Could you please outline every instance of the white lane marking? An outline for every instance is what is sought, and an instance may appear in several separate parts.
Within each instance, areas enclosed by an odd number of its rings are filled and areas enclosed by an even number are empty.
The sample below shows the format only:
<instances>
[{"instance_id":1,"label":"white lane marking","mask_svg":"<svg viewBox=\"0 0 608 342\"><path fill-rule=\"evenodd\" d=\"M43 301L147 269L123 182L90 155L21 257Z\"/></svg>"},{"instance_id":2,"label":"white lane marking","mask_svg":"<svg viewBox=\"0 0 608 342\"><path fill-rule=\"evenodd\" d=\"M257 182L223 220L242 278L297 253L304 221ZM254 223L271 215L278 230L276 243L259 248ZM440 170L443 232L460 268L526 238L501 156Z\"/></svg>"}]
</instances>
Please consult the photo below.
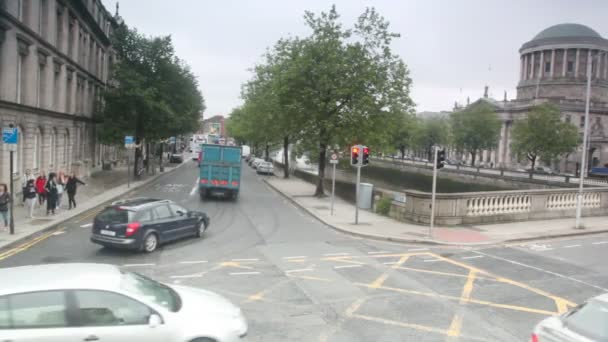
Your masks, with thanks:
<instances>
[{"instance_id":1,"label":"white lane marking","mask_svg":"<svg viewBox=\"0 0 608 342\"><path fill-rule=\"evenodd\" d=\"M55 236L65 234L65 231L58 231L51 234Z\"/></svg>"},{"instance_id":2,"label":"white lane marking","mask_svg":"<svg viewBox=\"0 0 608 342\"><path fill-rule=\"evenodd\" d=\"M373 252L369 252L367 253L371 255L378 254L385 254L390 252L384 251L371 251Z\"/></svg>"},{"instance_id":3,"label":"white lane marking","mask_svg":"<svg viewBox=\"0 0 608 342\"><path fill-rule=\"evenodd\" d=\"M399 263L397 262L385 262L382 264L387 265L394 265Z\"/></svg>"},{"instance_id":4,"label":"white lane marking","mask_svg":"<svg viewBox=\"0 0 608 342\"><path fill-rule=\"evenodd\" d=\"M93 223L90 223L82 225L81 224L80 228L87 228L92 227Z\"/></svg>"},{"instance_id":5,"label":"white lane marking","mask_svg":"<svg viewBox=\"0 0 608 342\"><path fill-rule=\"evenodd\" d=\"M193 187L190 193L190 196L193 196L196 192L198 188L199 180L200 182L200 178L201 177L197 178L196 182Z\"/></svg>"},{"instance_id":6,"label":"white lane marking","mask_svg":"<svg viewBox=\"0 0 608 342\"><path fill-rule=\"evenodd\" d=\"M307 256L291 256L287 257L284 257L282 258L288 260L293 259L300 259L307 258Z\"/></svg>"},{"instance_id":7,"label":"white lane marking","mask_svg":"<svg viewBox=\"0 0 608 342\"><path fill-rule=\"evenodd\" d=\"M313 271L313 269L311 268L305 268L303 269L298 269L286 270L285 273L291 273L306 272Z\"/></svg>"},{"instance_id":8,"label":"white lane marking","mask_svg":"<svg viewBox=\"0 0 608 342\"><path fill-rule=\"evenodd\" d=\"M327 253L322 255L326 256L342 256L349 255L349 253Z\"/></svg>"},{"instance_id":9,"label":"white lane marking","mask_svg":"<svg viewBox=\"0 0 608 342\"><path fill-rule=\"evenodd\" d=\"M361 267L364 265L343 265L339 266L334 266L334 269L349 268Z\"/></svg>"},{"instance_id":10,"label":"white lane marking","mask_svg":"<svg viewBox=\"0 0 608 342\"><path fill-rule=\"evenodd\" d=\"M569 245L563 247L565 248L574 248L582 246L579 244L575 244L577 245Z\"/></svg>"},{"instance_id":11,"label":"white lane marking","mask_svg":"<svg viewBox=\"0 0 608 342\"><path fill-rule=\"evenodd\" d=\"M146 264L124 264L123 267L140 267L155 266L155 264L153 263L148 263Z\"/></svg>"},{"instance_id":12,"label":"white lane marking","mask_svg":"<svg viewBox=\"0 0 608 342\"><path fill-rule=\"evenodd\" d=\"M250 259L232 259L232 261L239 262L245 262L258 261L259 259L252 258Z\"/></svg>"},{"instance_id":13,"label":"white lane marking","mask_svg":"<svg viewBox=\"0 0 608 342\"><path fill-rule=\"evenodd\" d=\"M516 265L532 269L559 277L565 279L580 283L600 290L604 292L608 292L608 289L575 278L558 273L540 268L538 267L526 264L520 262L489 254L479 251L472 251L475 253L498 260L510 263Z\"/></svg>"},{"instance_id":14,"label":"white lane marking","mask_svg":"<svg viewBox=\"0 0 608 342\"><path fill-rule=\"evenodd\" d=\"M596 242L592 242L593 245L595 245L608 244L608 241L600 241Z\"/></svg>"},{"instance_id":15,"label":"white lane marking","mask_svg":"<svg viewBox=\"0 0 608 342\"><path fill-rule=\"evenodd\" d=\"M442 261L439 259L425 259L427 260L423 260L423 262L433 262Z\"/></svg>"},{"instance_id":16,"label":"white lane marking","mask_svg":"<svg viewBox=\"0 0 608 342\"><path fill-rule=\"evenodd\" d=\"M463 257L460 259L471 259L482 258L485 256L479 255L475 256L471 256Z\"/></svg>"},{"instance_id":17,"label":"white lane marking","mask_svg":"<svg viewBox=\"0 0 608 342\"><path fill-rule=\"evenodd\" d=\"M259 272L232 272L234 273L229 273L229 275L256 275L261 273Z\"/></svg>"},{"instance_id":18,"label":"white lane marking","mask_svg":"<svg viewBox=\"0 0 608 342\"><path fill-rule=\"evenodd\" d=\"M183 264L197 264L206 263L209 261L203 260L199 261L181 261L178 263Z\"/></svg>"},{"instance_id":19,"label":"white lane marking","mask_svg":"<svg viewBox=\"0 0 608 342\"><path fill-rule=\"evenodd\" d=\"M427 248L417 248L413 249L409 249L407 250L408 252L419 251L425 251L429 249Z\"/></svg>"},{"instance_id":20,"label":"white lane marking","mask_svg":"<svg viewBox=\"0 0 608 342\"><path fill-rule=\"evenodd\" d=\"M203 276L202 274L198 273L199 274L182 275L180 275L170 276L171 279L175 279L190 278L199 278Z\"/></svg>"}]
</instances>

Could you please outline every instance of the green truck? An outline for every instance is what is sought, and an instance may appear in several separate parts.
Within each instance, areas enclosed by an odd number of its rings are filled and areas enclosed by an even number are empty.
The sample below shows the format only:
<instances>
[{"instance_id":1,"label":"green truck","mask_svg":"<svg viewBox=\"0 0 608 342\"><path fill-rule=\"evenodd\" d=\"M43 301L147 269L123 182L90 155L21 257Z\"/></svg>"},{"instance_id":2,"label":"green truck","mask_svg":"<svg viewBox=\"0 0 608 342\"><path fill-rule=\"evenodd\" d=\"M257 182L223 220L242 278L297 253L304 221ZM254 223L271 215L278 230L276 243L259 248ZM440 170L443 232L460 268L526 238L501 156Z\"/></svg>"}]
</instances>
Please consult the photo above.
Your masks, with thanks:
<instances>
[{"instance_id":1,"label":"green truck","mask_svg":"<svg viewBox=\"0 0 608 342\"><path fill-rule=\"evenodd\" d=\"M237 146L229 146L213 144L202 144L199 156L199 166L200 170L199 183L199 192L201 201L210 196L221 196L237 200L241 183L241 147Z\"/></svg>"}]
</instances>

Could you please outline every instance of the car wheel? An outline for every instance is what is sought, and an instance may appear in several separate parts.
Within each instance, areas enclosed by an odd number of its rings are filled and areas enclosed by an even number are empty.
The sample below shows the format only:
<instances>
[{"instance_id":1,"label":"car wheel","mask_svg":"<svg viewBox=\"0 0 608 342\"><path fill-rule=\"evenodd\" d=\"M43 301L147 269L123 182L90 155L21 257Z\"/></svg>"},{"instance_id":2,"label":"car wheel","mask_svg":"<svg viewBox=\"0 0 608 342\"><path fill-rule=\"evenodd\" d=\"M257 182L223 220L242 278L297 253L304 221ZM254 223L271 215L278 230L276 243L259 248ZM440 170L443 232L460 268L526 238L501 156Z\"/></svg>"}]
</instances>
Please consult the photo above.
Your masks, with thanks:
<instances>
[{"instance_id":1,"label":"car wheel","mask_svg":"<svg viewBox=\"0 0 608 342\"><path fill-rule=\"evenodd\" d=\"M201 220L198 225L197 227L196 236L200 238L201 237L203 236L205 231L206 231L207 227L204 221L205 220Z\"/></svg>"},{"instance_id":2,"label":"car wheel","mask_svg":"<svg viewBox=\"0 0 608 342\"><path fill-rule=\"evenodd\" d=\"M158 236L154 233L150 233L145 236L143 240L143 244L142 248L144 252L149 253L153 252L157 249L158 245Z\"/></svg>"},{"instance_id":3,"label":"car wheel","mask_svg":"<svg viewBox=\"0 0 608 342\"><path fill-rule=\"evenodd\" d=\"M190 342L217 342L216 340L208 338L198 338L194 339L189 341Z\"/></svg>"}]
</instances>

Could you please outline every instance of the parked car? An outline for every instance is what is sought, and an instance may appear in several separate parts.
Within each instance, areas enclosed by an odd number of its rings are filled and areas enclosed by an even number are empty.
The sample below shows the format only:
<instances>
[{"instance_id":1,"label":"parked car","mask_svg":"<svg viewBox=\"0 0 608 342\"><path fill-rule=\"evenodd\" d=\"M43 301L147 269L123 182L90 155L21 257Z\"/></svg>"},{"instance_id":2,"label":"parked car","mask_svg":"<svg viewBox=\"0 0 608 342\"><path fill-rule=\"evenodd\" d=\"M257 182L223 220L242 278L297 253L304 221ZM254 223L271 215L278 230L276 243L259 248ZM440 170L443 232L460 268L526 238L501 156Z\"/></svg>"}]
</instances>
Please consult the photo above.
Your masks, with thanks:
<instances>
[{"instance_id":1,"label":"parked car","mask_svg":"<svg viewBox=\"0 0 608 342\"><path fill-rule=\"evenodd\" d=\"M102 246L133 249L149 253L155 251L159 245L170 241L189 236L202 237L210 222L208 215L199 211L190 211L169 200L162 200L146 198L136 198L115 202L103 210L94 218L91 241Z\"/></svg>"},{"instance_id":2,"label":"parked car","mask_svg":"<svg viewBox=\"0 0 608 342\"><path fill-rule=\"evenodd\" d=\"M184 159L183 153L179 153L180 152L176 153L172 153L170 156L169 161L171 163L181 163L185 160Z\"/></svg>"},{"instance_id":3,"label":"parked car","mask_svg":"<svg viewBox=\"0 0 608 342\"><path fill-rule=\"evenodd\" d=\"M577 342L608 341L608 293L593 298L582 304L561 315L547 318L536 325L533 332L531 342L541 342L545 341L558 342Z\"/></svg>"},{"instance_id":4,"label":"parked car","mask_svg":"<svg viewBox=\"0 0 608 342\"><path fill-rule=\"evenodd\" d=\"M534 173L539 174L553 174L555 173L551 168L543 166L536 166L534 169ZM530 172L531 168L529 168L524 171L529 172Z\"/></svg>"},{"instance_id":5,"label":"parked car","mask_svg":"<svg viewBox=\"0 0 608 342\"><path fill-rule=\"evenodd\" d=\"M264 160L259 158L256 158L252 164L252 167L255 169L257 169L258 165L263 162L264 162Z\"/></svg>"},{"instance_id":6,"label":"parked car","mask_svg":"<svg viewBox=\"0 0 608 342\"><path fill-rule=\"evenodd\" d=\"M225 298L212 292L192 287L163 284L141 275L121 269L117 266L104 264L55 263L46 265L25 266L0 269L0 341L135 341L159 342L215 341L238 342L247 334L247 323L240 309Z\"/></svg>"},{"instance_id":7,"label":"parked car","mask_svg":"<svg viewBox=\"0 0 608 342\"><path fill-rule=\"evenodd\" d=\"M273 174L274 172L274 168L273 163L263 161L257 165L257 173L260 174Z\"/></svg>"},{"instance_id":8,"label":"parked car","mask_svg":"<svg viewBox=\"0 0 608 342\"><path fill-rule=\"evenodd\" d=\"M248 164L249 166L253 166L253 162L254 162L259 158L257 158L253 156L249 159Z\"/></svg>"}]
</instances>

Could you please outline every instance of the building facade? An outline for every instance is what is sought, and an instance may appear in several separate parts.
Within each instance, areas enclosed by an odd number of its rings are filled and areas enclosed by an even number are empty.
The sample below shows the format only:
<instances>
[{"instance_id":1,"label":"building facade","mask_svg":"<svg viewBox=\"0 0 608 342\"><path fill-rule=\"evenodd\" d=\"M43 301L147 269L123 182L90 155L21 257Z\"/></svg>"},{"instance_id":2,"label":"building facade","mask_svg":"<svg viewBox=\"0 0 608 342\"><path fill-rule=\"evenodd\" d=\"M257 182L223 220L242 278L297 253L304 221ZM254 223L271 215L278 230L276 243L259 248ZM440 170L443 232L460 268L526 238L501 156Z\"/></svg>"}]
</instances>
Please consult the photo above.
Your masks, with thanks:
<instances>
[{"instance_id":1,"label":"building facade","mask_svg":"<svg viewBox=\"0 0 608 342\"><path fill-rule=\"evenodd\" d=\"M213 135L215 136L226 137L225 124L225 118L221 115L217 115L207 119L203 120L203 134Z\"/></svg>"},{"instance_id":2,"label":"building facade","mask_svg":"<svg viewBox=\"0 0 608 342\"><path fill-rule=\"evenodd\" d=\"M589 65L591 73L590 111L589 167L608 163L608 80L608 40L590 28L579 24L560 24L545 29L528 42L524 43L520 49L520 80L517 86L517 99L508 101L505 97L502 101L493 99L487 97L487 88L485 96L474 103L485 102L493 106L502 121L502 127L497 148L491 151L483 151L479 162L487 166L511 168L528 166L528 162L525 158L519 159L511 151L511 132L514 120L523 119L533 106L548 102L559 107L564 121L574 123L583 134L586 93L587 69ZM579 169L582 150L582 144L578 150L549 165L556 171L572 173Z\"/></svg>"},{"instance_id":3,"label":"building facade","mask_svg":"<svg viewBox=\"0 0 608 342\"><path fill-rule=\"evenodd\" d=\"M13 181L18 182L26 169L31 169L34 173L55 171L76 172L80 174L87 174L99 167L102 159L115 151L97 143L93 114L108 80L113 55L110 43L110 37L116 24L112 16L103 6L100 0L0 0L0 126L14 125L19 131L19 143L13 157L14 166ZM9 151L4 145L0 153L0 183L9 183Z\"/></svg>"}]
</instances>

